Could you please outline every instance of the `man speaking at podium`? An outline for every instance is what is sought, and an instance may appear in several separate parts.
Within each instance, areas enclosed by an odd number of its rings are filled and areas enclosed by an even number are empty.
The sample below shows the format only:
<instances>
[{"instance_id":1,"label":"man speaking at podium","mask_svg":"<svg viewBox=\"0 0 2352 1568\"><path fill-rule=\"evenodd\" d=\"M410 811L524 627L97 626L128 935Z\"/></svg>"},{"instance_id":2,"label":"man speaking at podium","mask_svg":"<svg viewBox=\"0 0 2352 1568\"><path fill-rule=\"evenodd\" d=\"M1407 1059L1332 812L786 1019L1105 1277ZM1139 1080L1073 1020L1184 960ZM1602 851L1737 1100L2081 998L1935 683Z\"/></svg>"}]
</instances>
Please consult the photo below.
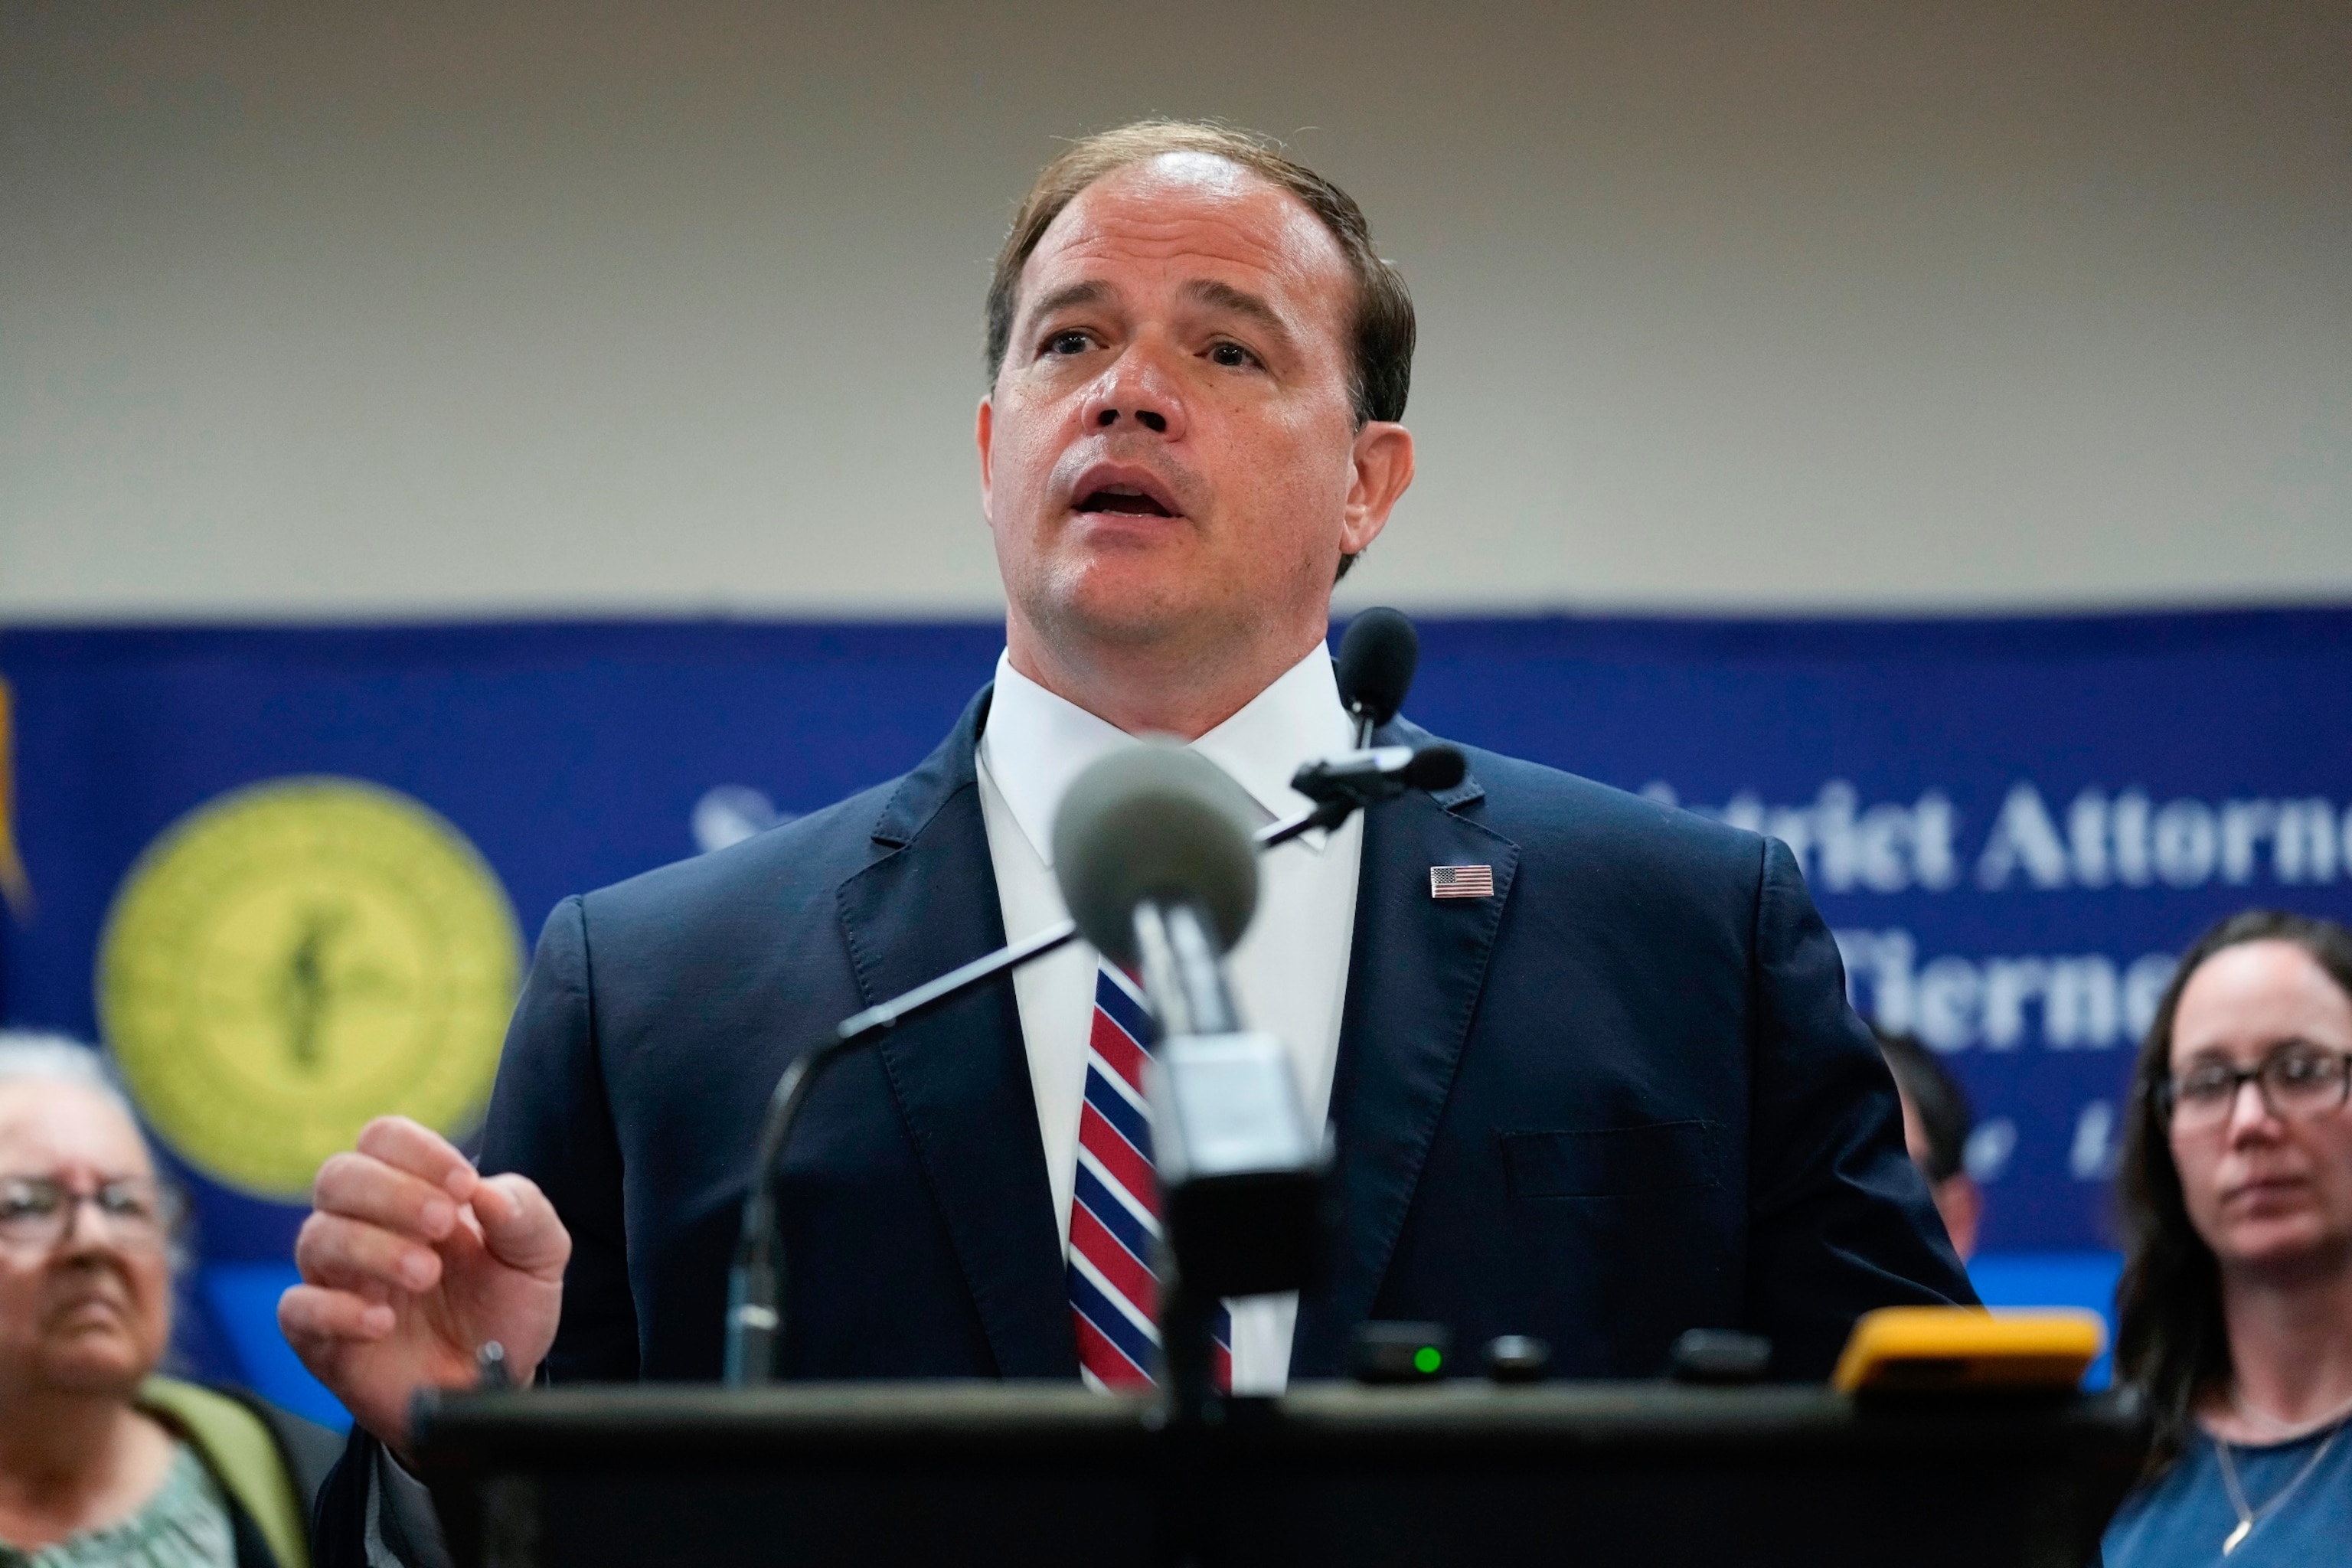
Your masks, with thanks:
<instances>
[{"instance_id":1,"label":"man speaking at podium","mask_svg":"<svg viewBox=\"0 0 2352 1568\"><path fill-rule=\"evenodd\" d=\"M1411 303L1347 195L1276 151L1216 126L1148 121L1080 141L1044 172L1015 218L988 295L989 392L977 412L981 489L1008 598L1006 653L950 736L912 773L737 847L562 903L548 922L506 1047L477 1174L449 1144L412 1123L382 1121L321 1169L280 1322L303 1358L371 1431L398 1446L415 1390L472 1382L477 1346L498 1340L521 1377L711 1379L719 1374L727 1267L770 1086L840 1018L1058 920L1049 835L1061 792L1089 761L1148 731L1190 739L1276 816L1305 804L1286 787L1297 764L1353 744L1325 647L1333 583L1381 531L1414 471L1403 413L1415 332ZM1291 1050L1308 1114L1334 1126L1342 1218L1323 1285L1297 1299L1238 1303L1231 1325L1232 1384L1244 1393L1343 1373L1353 1331L1370 1319L1441 1321L1469 1346L1506 1332L1549 1341L1559 1376L1650 1377L1686 1328L1741 1328L1771 1340L1777 1376L1822 1377L1857 1314L1881 1305L1973 1300L1907 1157L1890 1079L1845 1000L1836 952L1785 847L1548 769L1475 751L1460 785L1385 805L1324 839L1268 852L1261 911L1231 965L1243 1016ZM1080 1378L1116 1387L1150 1376L1150 1280L1120 1254L1150 1205L1150 1173L1099 1141L1137 1109L1111 1086L1094 1032L1124 1005L1116 981L1080 946L845 1058L818 1089L783 1166L782 1222L791 1266L780 1373L795 1378ZM1400 721L1381 741L1426 739Z\"/></svg>"}]
</instances>

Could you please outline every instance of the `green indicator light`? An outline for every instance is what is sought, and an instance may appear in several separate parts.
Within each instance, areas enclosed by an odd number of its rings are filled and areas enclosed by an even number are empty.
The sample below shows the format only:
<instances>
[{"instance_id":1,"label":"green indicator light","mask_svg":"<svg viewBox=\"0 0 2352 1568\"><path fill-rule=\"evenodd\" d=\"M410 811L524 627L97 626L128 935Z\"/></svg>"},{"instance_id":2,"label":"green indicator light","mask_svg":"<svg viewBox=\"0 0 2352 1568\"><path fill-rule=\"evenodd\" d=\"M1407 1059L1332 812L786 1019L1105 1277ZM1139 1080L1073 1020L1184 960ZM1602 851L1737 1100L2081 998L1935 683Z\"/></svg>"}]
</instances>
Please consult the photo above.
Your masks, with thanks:
<instances>
[{"instance_id":1,"label":"green indicator light","mask_svg":"<svg viewBox=\"0 0 2352 1568\"><path fill-rule=\"evenodd\" d=\"M1414 1352L1412 1363L1416 1371L1424 1375L1434 1374L1442 1364L1442 1353L1436 1347L1424 1345Z\"/></svg>"}]
</instances>

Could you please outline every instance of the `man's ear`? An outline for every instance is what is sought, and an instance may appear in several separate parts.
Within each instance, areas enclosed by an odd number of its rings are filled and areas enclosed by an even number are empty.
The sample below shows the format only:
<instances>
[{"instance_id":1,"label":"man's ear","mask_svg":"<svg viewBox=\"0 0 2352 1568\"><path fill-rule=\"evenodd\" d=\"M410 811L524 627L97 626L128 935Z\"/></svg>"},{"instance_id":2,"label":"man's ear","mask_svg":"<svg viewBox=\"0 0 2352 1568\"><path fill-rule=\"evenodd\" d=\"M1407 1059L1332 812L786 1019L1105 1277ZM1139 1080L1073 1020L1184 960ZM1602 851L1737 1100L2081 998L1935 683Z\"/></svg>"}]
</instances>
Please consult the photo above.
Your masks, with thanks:
<instances>
[{"instance_id":1,"label":"man's ear","mask_svg":"<svg viewBox=\"0 0 2352 1568\"><path fill-rule=\"evenodd\" d=\"M1365 549L1384 530L1395 504L1411 484L1415 472L1413 439L1404 426L1394 422L1369 422L1356 434L1351 451L1351 481L1343 520L1341 554L1350 556Z\"/></svg>"},{"instance_id":2,"label":"man's ear","mask_svg":"<svg viewBox=\"0 0 2352 1568\"><path fill-rule=\"evenodd\" d=\"M984 395L978 405L975 437L980 464L980 484L983 518L992 525L992 405L991 396Z\"/></svg>"},{"instance_id":3,"label":"man's ear","mask_svg":"<svg viewBox=\"0 0 2352 1568\"><path fill-rule=\"evenodd\" d=\"M1975 1252L1985 1205L1982 1190L1965 1172L1957 1173L1934 1185L1932 1195L1957 1253L1964 1264Z\"/></svg>"}]
</instances>

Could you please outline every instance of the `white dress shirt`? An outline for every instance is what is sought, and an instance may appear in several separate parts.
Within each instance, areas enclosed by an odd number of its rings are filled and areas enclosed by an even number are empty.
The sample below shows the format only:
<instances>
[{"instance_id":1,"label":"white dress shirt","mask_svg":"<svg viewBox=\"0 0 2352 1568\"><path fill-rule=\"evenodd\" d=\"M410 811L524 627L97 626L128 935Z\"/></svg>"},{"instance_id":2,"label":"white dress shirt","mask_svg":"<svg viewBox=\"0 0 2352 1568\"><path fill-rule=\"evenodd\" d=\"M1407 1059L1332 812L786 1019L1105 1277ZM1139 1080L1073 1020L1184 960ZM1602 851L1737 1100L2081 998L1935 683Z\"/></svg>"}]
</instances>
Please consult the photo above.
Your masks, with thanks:
<instances>
[{"instance_id":1,"label":"white dress shirt","mask_svg":"<svg viewBox=\"0 0 2352 1568\"><path fill-rule=\"evenodd\" d=\"M1362 829L1360 813L1334 833L1309 835L1261 858L1257 914L1228 962L1227 973L1244 1024L1282 1040L1292 1058L1310 1126L1320 1127L1328 1115L1354 922ZM1066 917L1051 866L1052 824L1065 791L1087 764L1134 738L1022 676L1001 656L991 708L978 750L978 775L987 836L1008 939L1017 942ZM1015 992L1054 1204L1066 1256L1098 957L1094 948L1078 942L1016 974ZM1312 805L1287 786L1299 763L1351 748L1354 728L1339 700L1330 658L1319 646L1228 720L1192 744L1244 786L1270 823ZM1231 1301L1234 1391L1240 1394L1279 1394L1286 1385L1297 1310L1295 1293Z\"/></svg>"}]
</instances>

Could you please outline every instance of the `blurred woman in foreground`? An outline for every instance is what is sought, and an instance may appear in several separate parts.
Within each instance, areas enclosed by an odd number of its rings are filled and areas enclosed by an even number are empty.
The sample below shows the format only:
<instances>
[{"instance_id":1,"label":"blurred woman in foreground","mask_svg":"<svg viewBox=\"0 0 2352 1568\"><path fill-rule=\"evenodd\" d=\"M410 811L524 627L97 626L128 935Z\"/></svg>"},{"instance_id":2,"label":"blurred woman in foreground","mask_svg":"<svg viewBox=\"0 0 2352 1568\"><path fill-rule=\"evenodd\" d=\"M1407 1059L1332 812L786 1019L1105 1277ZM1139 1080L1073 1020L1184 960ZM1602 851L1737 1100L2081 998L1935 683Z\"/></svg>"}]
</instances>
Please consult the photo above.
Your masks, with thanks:
<instances>
[{"instance_id":1,"label":"blurred woman in foreground","mask_svg":"<svg viewBox=\"0 0 2352 1568\"><path fill-rule=\"evenodd\" d=\"M129 1107L92 1053L65 1041L0 1035L0 1568L308 1568L310 1501L341 1443L331 1434L261 1402L153 1375L171 1339L175 1199L160 1179Z\"/></svg>"},{"instance_id":2,"label":"blurred woman in foreground","mask_svg":"<svg viewBox=\"0 0 2352 1568\"><path fill-rule=\"evenodd\" d=\"M2305 1564L2352 1559L2352 932L2332 922L2253 910L2216 926L2186 954L2138 1057L2121 1182L2128 1251L2118 1293L2118 1374L2146 1391L2158 1426L2149 1479L2118 1513L2103 1543L2107 1568L2170 1568L2176 1564Z\"/></svg>"}]
</instances>

